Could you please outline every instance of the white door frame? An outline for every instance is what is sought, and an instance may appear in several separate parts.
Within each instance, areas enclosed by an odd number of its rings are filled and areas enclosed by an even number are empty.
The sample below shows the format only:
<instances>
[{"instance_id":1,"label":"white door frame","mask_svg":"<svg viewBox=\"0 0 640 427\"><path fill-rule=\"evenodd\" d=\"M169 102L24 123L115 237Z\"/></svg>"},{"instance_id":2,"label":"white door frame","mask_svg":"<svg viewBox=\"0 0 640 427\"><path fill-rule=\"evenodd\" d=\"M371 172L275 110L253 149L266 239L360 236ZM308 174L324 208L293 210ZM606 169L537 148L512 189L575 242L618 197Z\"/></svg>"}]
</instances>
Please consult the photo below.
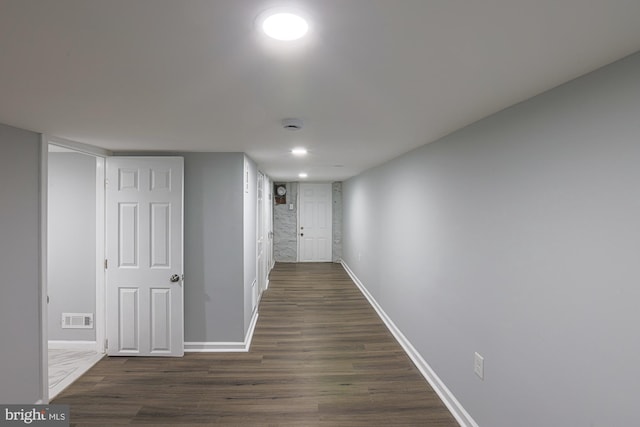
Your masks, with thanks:
<instances>
[{"instance_id":1,"label":"white door frame","mask_svg":"<svg viewBox=\"0 0 640 427\"><path fill-rule=\"evenodd\" d=\"M273 266L272 259L272 215L273 203L271 190L272 186L272 182L268 175L259 170L257 179L258 185L257 196L257 236L258 242L256 246L256 268L258 279L258 304L264 290L268 289L269 279L269 274ZM262 252L260 252L260 242L261 244Z\"/></svg>"},{"instance_id":2,"label":"white door frame","mask_svg":"<svg viewBox=\"0 0 640 427\"><path fill-rule=\"evenodd\" d=\"M297 242L297 256L296 258L297 262L304 262L301 259L301 229L300 231L302 205L301 204L301 196L302 192L301 188L305 185L309 184L312 185L326 185L329 187L330 199L330 205L331 225L330 248L331 254L333 250L333 220L332 216L333 212L333 197L332 184L325 182L299 182L298 185L296 198L297 214L296 234ZM331 262L331 260L326 261L320 261L323 262Z\"/></svg>"},{"instance_id":3,"label":"white door frame","mask_svg":"<svg viewBox=\"0 0 640 427\"><path fill-rule=\"evenodd\" d=\"M265 189L267 198L266 199L265 212L267 220L266 224L267 226L266 232L267 238L267 278L266 289L268 289L269 282L269 278L268 276L274 266L273 253L273 211L274 207L273 192L273 181L267 175L266 178Z\"/></svg>"},{"instance_id":4,"label":"white door frame","mask_svg":"<svg viewBox=\"0 0 640 427\"><path fill-rule=\"evenodd\" d=\"M40 335L39 339L40 349L40 398L34 403L39 404L45 404L49 403L48 371L48 320L47 297L47 232L48 228L47 225L48 217L47 213L48 191L48 140L47 136L43 134L40 141L40 204L39 209L40 213L39 236L40 251L39 276L39 299L38 299L40 318Z\"/></svg>"},{"instance_id":5,"label":"white door frame","mask_svg":"<svg viewBox=\"0 0 640 427\"><path fill-rule=\"evenodd\" d=\"M255 300L259 301L261 295L264 290L266 279L264 273L266 262L265 258L266 254L265 245L265 231L264 227L265 223L265 214L264 203L265 199L264 194L265 184L265 174L258 170L257 175L257 189L256 193L257 205L256 223L257 221L256 234L257 238L256 247L256 260L257 282L257 288L258 296Z\"/></svg>"},{"instance_id":6,"label":"white door frame","mask_svg":"<svg viewBox=\"0 0 640 427\"><path fill-rule=\"evenodd\" d=\"M105 209L106 191L105 187L106 177L106 159L103 157L97 157L96 202L96 271L96 324L96 352L104 354L106 351L106 272L104 268L104 261L106 258L106 245L105 240L106 228Z\"/></svg>"},{"instance_id":7,"label":"white door frame","mask_svg":"<svg viewBox=\"0 0 640 427\"><path fill-rule=\"evenodd\" d=\"M105 254L104 235L105 231L104 212L105 190L104 186L105 178L104 171L105 158L111 155L109 151L88 145L60 138L42 134L41 138L40 181L40 282L39 290L40 320L40 355L41 361L40 380L41 398L36 402L45 404L49 402L48 361L48 312L47 303L48 287L47 280L48 214L47 210L48 202L48 160L49 144L60 146L76 152L96 157L96 310L94 322L96 333L96 352L105 353L104 345L106 333L105 296L105 277L104 264Z\"/></svg>"},{"instance_id":8,"label":"white door frame","mask_svg":"<svg viewBox=\"0 0 640 427\"><path fill-rule=\"evenodd\" d=\"M105 160L111 153L101 149L70 141L54 137L50 137L47 143L68 149L77 153L88 155L96 159L96 275L95 280L96 288L95 315L94 322L96 334L96 340L95 351L101 353L105 353L106 327L106 305L105 294L106 276L104 268L105 252L105 233L106 229L105 216L105 199L106 195L105 190Z\"/></svg>"}]
</instances>

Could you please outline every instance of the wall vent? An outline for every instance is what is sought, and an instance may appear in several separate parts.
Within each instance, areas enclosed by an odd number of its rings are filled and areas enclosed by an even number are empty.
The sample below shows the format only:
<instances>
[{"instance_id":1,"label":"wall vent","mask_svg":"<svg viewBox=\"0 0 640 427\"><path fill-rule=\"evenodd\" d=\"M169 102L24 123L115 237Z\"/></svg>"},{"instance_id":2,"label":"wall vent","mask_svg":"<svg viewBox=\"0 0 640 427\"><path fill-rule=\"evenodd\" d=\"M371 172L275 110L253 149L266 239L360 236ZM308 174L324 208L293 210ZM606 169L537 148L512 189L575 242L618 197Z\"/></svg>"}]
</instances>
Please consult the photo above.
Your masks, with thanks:
<instances>
[{"instance_id":1,"label":"wall vent","mask_svg":"<svg viewBox=\"0 0 640 427\"><path fill-rule=\"evenodd\" d=\"M61 322L61 327L64 329L70 328L73 329L93 329L93 313L62 313Z\"/></svg>"}]
</instances>

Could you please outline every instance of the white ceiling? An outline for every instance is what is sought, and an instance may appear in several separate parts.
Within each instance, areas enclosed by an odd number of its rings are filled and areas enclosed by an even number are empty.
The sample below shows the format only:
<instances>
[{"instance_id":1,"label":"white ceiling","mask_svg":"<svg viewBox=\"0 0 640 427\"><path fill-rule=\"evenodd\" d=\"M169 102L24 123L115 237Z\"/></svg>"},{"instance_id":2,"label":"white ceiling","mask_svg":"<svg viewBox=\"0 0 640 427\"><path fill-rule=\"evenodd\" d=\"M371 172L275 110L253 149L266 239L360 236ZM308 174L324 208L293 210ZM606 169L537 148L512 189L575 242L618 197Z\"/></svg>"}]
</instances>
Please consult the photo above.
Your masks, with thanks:
<instances>
[{"instance_id":1,"label":"white ceiling","mask_svg":"<svg viewBox=\"0 0 640 427\"><path fill-rule=\"evenodd\" d=\"M640 50L640 0L299 0L0 0L0 122L112 150L246 151L275 180L297 180L298 171L307 170L310 181L341 180L443 136L484 117L636 51ZM312 28L306 40L289 44L267 40L255 29L255 19L267 8L292 4L312 18ZM304 119L305 127L296 133L282 129L279 122L288 116ZM295 158L288 151L295 146L306 146L311 153L303 159Z\"/></svg>"}]
</instances>

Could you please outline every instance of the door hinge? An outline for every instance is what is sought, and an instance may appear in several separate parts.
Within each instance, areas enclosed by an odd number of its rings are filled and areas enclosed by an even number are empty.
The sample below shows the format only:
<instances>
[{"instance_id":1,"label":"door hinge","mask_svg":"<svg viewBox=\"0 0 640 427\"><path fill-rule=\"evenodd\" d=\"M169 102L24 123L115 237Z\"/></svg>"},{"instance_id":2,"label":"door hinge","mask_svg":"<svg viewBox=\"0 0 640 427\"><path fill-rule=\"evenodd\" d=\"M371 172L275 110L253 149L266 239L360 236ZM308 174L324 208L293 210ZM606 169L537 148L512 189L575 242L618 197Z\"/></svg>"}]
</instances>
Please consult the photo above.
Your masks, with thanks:
<instances>
[{"instance_id":1,"label":"door hinge","mask_svg":"<svg viewBox=\"0 0 640 427\"><path fill-rule=\"evenodd\" d=\"M105 270L108 269L108 261L109 260L105 259L104 264L104 268Z\"/></svg>"}]
</instances>

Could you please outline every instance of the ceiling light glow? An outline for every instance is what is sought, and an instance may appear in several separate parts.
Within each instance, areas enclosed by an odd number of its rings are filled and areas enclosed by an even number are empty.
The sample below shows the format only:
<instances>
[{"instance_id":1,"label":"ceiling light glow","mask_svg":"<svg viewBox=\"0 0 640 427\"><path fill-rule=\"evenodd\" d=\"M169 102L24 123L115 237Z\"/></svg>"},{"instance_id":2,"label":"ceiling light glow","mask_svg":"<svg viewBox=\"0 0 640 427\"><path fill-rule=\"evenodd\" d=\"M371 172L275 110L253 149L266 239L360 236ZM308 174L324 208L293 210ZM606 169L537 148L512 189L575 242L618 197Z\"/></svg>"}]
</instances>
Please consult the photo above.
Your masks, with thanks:
<instances>
[{"instance_id":1,"label":"ceiling light glow","mask_svg":"<svg viewBox=\"0 0 640 427\"><path fill-rule=\"evenodd\" d=\"M307 178L308 176L308 174L303 172L302 174L301 172L298 176L301 178Z\"/></svg>"},{"instance_id":2,"label":"ceiling light glow","mask_svg":"<svg viewBox=\"0 0 640 427\"><path fill-rule=\"evenodd\" d=\"M303 156L307 154L308 152L305 148L299 147L300 148L295 148L291 151L293 155L299 156Z\"/></svg>"},{"instance_id":3,"label":"ceiling light glow","mask_svg":"<svg viewBox=\"0 0 640 427\"><path fill-rule=\"evenodd\" d=\"M300 16L292 13L284 12L279 13L275 13L267 17L262 23L262 29L267 35L277 40L286 41L296 40L302 37L307 33L309 26L306 20Z\"/></svg>"}]
</instances>

